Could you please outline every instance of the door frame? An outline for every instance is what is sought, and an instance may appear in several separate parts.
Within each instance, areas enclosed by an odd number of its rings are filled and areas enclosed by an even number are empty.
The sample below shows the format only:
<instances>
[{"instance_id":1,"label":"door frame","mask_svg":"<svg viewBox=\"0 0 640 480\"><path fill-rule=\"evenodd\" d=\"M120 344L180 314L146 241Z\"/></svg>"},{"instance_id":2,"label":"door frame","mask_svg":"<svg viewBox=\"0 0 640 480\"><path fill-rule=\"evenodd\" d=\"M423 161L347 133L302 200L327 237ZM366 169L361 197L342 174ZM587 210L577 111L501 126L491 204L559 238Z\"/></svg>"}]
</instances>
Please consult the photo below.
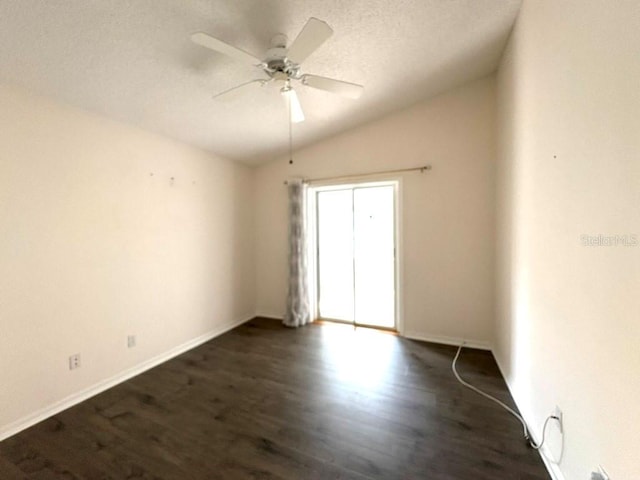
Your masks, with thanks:
<instances>
[{"instance_id":1,"label":"door frame","mask_svg":"<svg viewBox=\"0 0 640 480\"><path fill-rule=\"evenodd\" d=\"M402 273L403 273L402 236L402 177L385 177L375 179L359 180L354 178L340 181L316 182L307 186L307 229L308 233L307 242L308 279L311 309L314 320L319 320L350 324L370 328L395 331L402 335L404 334ZM376 187L378 186L392 186L394 190L394 243L395 247L394 284L395 293L394 306L395 327L390 329L382 327L355 324L355 317L353 322L324 318L320 317L318 296L319 286L319 276L318 259L319 253L317 223L318 219L317 193L323 191L342 190L358 188Z\"/></svg>"}]
</instances>

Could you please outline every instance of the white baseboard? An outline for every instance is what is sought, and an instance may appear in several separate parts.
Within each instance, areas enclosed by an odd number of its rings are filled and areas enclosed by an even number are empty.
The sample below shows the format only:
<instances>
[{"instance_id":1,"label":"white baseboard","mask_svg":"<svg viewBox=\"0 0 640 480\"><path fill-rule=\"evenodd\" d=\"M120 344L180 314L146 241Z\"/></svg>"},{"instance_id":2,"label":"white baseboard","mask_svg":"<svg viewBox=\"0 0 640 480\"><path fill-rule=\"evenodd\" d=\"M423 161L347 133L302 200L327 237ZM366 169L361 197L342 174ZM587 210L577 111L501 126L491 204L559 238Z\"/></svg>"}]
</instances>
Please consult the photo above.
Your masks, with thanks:
<instances>
[{"instance_id":1,"label":"white baseboard","mask_svg":"<svg viewBox=\"0 0 640 480\"><path fill-rule=\"evenodd\" d=\"M410 339L434 343L456 346L460 346L464 342L466 347L490 351L492 350L490 343L486 341L472 340L462 338L433 335L427 335L406 331L403 336Z\"/></svg>"},{"instance_id":2,"label":"white baseboard","mask_svg":"<svg viewBox=\"0 0 640 480\"><path fill-rule=\"evenodd\" d=\"M279 313L256 313L255 317L260 317L278 320L283 320L284 318L283 314L281 312Z\"/></svg>"},{"instance_id":3,"label":"white baseboard","mask_svg":"<svg viewBox=\"0 0 640 480\"><path fill-rule=\"evenodd\" d=\"M397 332L403 337L410 339L446 345L459 346L463 341L467 347L472 348L490 351L492 350L490 342L484 341L472 340L453 337L431 335L427 335L411 332ZM255 317L261 317L282 320L284 316L281 314L265 313L257 313Z\"/></svg>"},{"instance_id":4,"label":"white baseboard","mask_svg":"<svg viewBox=\"0 0 640 480\"><path fill-rule=\"evenodd\" d=\"M504 370L497 355L493 354L500 372L514 401L526 423L531 437L536 444L540 442L538 436L534 429L529 428L531 424L529 415L521 409L518 404L518 400L507 378L504 373ZM548 472L553 480L565 480L565 477L558 464L554 463L551 459L552 457L546 445L543 445L541 449L538 452Z\"/></svg>"},{"instance_id":5,"label":"white baseboard","mask_svg":"<svg viewBox=\"0 0 640 480\"><path fill-rule=\"evenodd\" d=\"M147 360L139 364L65 398L0 428L0 441L12 436L50 417L106 390L146 371L204 343L250 320L253 316L251 317L223 325Z\"/></svg>"}]
</instances>

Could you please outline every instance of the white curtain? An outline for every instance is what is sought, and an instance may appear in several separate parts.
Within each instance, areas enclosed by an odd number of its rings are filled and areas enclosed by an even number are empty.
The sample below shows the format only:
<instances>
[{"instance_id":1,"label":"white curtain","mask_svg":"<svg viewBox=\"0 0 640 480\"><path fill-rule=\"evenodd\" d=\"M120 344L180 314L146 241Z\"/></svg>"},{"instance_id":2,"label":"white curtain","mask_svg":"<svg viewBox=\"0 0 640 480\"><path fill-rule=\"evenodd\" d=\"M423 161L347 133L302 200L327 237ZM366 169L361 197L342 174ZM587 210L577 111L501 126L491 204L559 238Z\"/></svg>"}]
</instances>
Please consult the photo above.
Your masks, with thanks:
<instances>
[{"instance_id":1,"label":"white curtain","mask_svg":"<svg viewBox=\"0 0 640 480\"><path fill-rule=\"evenodd\" d=\"M289 327L299 327L311 322L311 317L309 300L306 249L306 187L302 180L289 180L288 185L289 209L289 274L287 304L283 323Z\"/></svg>"}]
</instances>

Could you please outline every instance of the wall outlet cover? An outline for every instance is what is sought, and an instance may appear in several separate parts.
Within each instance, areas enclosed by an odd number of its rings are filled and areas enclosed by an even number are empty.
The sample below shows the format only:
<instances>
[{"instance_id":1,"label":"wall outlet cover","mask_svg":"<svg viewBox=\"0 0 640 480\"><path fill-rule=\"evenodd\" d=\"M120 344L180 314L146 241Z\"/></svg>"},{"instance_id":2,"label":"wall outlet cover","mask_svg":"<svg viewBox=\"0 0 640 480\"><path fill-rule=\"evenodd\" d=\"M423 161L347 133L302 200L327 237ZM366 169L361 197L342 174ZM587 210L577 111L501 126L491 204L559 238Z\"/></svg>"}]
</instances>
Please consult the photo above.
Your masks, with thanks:
<instances>
[{"instance_id":1,"label":"wall outlet cover","mask_svg":"<svg viewBox=\"0 0 640 480\"><path fill-rule=\"evenodd\" d=\"M81 366L80 359L80 354L74 354L69 357L69 370L73 370L78 368Z\"/></svg>"},{"instance_id":2,"label":"wall outlet cover","mask_svg":"<svg viewBox=\"0 0 640 480\"><path fill-rule=\"evenodd\" d=\"M598 470L591 473L591 480L610 480L610 478L602 466L598 465Z\"/></svg>"},{"instance_id":3,"label":"wall outlet cover","mask_svg":"<svg viewBox=\"0 0 640 480\"><path fill-rule=\"evenodd\" d=\"M563 430L563 415L562 411L559 406L556 406L554 410L553 415L558 418L557 422L560 433L564 433Z\"/></svg>"},{"instance_id":4,"label":"wall outlet cover","mask_svg":"<svg viewBox=\"0 0 640 480\"><path fill-rule=\"evenodd\" d=\"M598 468L599 473L602 475L603 479L604 480L610 480L610 478L609 476L601 465L599 465Z\"/></svg>"}]
</instances>

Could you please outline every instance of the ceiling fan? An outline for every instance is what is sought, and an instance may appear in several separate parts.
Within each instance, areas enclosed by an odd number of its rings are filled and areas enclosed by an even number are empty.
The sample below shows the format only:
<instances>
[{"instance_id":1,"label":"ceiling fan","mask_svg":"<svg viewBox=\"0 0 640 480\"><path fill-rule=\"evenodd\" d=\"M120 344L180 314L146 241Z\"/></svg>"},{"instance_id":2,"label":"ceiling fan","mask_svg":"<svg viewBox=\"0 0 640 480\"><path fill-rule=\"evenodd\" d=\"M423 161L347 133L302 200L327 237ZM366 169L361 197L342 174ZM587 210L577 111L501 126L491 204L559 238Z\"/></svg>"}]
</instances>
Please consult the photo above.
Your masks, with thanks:
<instances>
[{"instance_id":1,"label":"ceiling fan","mask_svg":"<svg viewBox=\"0 0 640 480\"><path fill-rule=\"evenodd\" d=\"M266 74L266 78L254 79L231 88L217 94L213 98L224 96L233 92L238 93L257 85L264 86L271 83L278 86L283 96L287 100L292 122L297 123L304 120L304 114L297 95L291 83L296 81L310 87L341 95L348 98L355 99L359 98L362 93L364 87L357 84L310 74L301 73L301 64L331 36L333 31L328 24L316 18L311 17L293 42L287 47L288 38L283 34L275 35L271 41L271 45L264 59L260 59L255 56L216 38L201 32L191 35L192 42L228 56L239 61L251 64L259 68Z\"/></svg>"}]
</instances>

